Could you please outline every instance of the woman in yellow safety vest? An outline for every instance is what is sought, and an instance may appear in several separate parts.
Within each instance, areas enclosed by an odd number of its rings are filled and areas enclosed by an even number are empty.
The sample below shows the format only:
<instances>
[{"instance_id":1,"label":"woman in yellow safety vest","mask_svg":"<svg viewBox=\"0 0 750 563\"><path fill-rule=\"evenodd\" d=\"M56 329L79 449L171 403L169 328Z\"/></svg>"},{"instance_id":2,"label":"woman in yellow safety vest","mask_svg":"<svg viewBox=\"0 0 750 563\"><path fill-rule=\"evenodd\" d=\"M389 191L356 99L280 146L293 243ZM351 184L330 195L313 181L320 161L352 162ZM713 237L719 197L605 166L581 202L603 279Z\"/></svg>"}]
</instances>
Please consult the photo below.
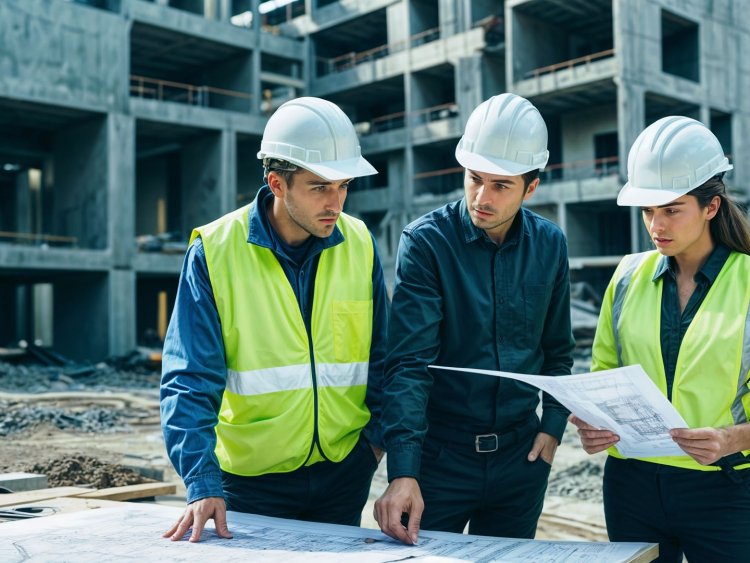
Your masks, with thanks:
<instances>
[{"instance_id":1,"label":"woman in yellow safety vest","mask_svg":"<svg viewBox=\"0 0 750 563\"><path fill-rule=\"evenodd\" d=\"M750 366L750 226L745 216L727 194L723 176L731 167L716 136L701 123L687 117L671 116L656 121L638 136L628 156L628 181L618 195L618 205L640 207L645 227L657 250L624 257L605 292L593 349L592 372L639 363L683 417L689 427L671 429L671 437L686 455L625 459L613 447L620 438L610 431L596 429L573 415L570 421L577 426L584 449L591 454L610 448L603 483L605 516L611 541L659 542L660 561L681 562L684 554L689 561L749 561L750 557L750 449L750 395L748 385Z\"/></svg>"}]
</instances>

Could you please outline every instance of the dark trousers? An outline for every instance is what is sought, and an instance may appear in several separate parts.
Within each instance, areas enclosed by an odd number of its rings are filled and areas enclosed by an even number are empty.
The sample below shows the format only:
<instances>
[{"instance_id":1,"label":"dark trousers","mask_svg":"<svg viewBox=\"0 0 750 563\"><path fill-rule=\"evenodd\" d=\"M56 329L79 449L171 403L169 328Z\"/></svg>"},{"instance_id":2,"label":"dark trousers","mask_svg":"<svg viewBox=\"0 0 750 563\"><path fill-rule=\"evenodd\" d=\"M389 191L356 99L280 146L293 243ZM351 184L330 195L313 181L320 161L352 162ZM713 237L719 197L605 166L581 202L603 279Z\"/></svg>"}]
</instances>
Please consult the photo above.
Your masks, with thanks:
<instances>
[{"instance_id":1,"label":"dark trousers","mask_svg":"<svg viewBox=\"0 0 750 563\"><path fill-rule=\"evenodd\" d=\"M504 445L493 452L477 453L473 440L463 445L448 442L428 433L424 443L421 465L420 486L425 505L421 529L447 531L461 533L469 522L469 534L519 538L533 538L541 512L551 466L540 458L533 462L526 460L538 428L534 425L521 433L513 443Z\"/></svg>"},{"instance_id":2,"label":"dark trousers","mask_svg":"<svg viewBox=\"0 0 750 563\"><path fill-rule=\"evenodd\" d=\"M750 470L739 471L740 482L734 482L722 471L709 472L671 467L653 463L609 457L606 461L603 488L605 515L610 541L631 541L659 543L659 562L680 563L684 555L690 563L739 562L750 561Z\"/></svg>"},{"instance_id":3,"label":"dark trousers","mask_svg":"<svg viewBox=\"0 0 750 563\"><path fill-rule=\"evenodd\" d=\"M359 526L363 509L368 497L371 481L377 466L377 461L368 443L362 437L345 459L337 463L325 461L302 467L289 473L275 473L252 477L240 476L224 472L222 483L228 510L292 519Z\"/></svg>"}]
</instances>

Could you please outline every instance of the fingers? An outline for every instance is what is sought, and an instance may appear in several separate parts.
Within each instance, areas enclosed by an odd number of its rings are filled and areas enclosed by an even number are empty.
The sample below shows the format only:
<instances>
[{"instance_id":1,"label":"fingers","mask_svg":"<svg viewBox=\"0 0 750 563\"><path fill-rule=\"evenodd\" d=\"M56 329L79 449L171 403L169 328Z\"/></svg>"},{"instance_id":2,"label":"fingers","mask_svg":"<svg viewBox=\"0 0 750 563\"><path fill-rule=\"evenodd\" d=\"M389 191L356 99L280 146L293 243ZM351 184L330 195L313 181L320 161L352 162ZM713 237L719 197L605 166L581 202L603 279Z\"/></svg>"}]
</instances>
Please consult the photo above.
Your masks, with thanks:
<instances>
[{"instance_id":1,"label":"fingers","mask_svg":"<svg viewBox=\"0 0 750 563\"><path fill-rule=\"evenodd\" d=\"M184 516L185 515L181 516L169 530L164 533L162 537L165 538L173 536L175 533L184 517Z\"/></svg>"},{"instance_id":2,"label":"fingers","mask_svg":"<svg viewBox=\"0 0 750 563\"><path fill-rule=\"evenodd\" d=\"M424 509L424 503L416 480L412 478L398 478L392 481L385 493L375 502L375 518L383 532L387 535L408 545L417 544L421 519ZM402 517L405 513L408 520L406 527L402 522Z\"/></svg>"},{"instance_id":3,"label":"fingers","mask_svg":"<svg viewBox=\"0 0 750 563\"><path fill-rule=\"evenodd\" d=\"M216 532L219 537L231 539L233 535L228 528L226 515L226 511L224 510L217 509L215 513L214 518L216 528Z\"/></svg>"},{"instance_id":4,"label":"fingers","mask_svg":"<svg viewBox=\"0 0 750 563\"><path fill-rule=\"evenodd\" d=\"M575 415L571 414L568 418L569 423L570 422L580 429L596 429Z\"/></svg>"},{"instance_id":5,"label":"fingers","mask_svg":"<svg viewBox=\"0 0 750 563\"><path fill-rule=\"evenodd\" d=\"M192 524L193 520L192 511L188 508L176 525L172 528L174 531L169 538L173 541L178 541L182 539L185 535Z\"/></svg>"},{"instance_id":6,"label":"fingers","mask_svg":"<svg viewBox=\"0 0 750 563\"><path fill-rule=\"evenodd\" d=\"M192 532L189 538L189 542L194 543L200 541L202 532L206 522L208 519L205 514L200 511L196 511L192 528Z\"/></svg>"},{"instance_id":7,"label":"fingers","mask_svg":"<svg viewBox=\"0 0 750 563\"><path fill-rule=\"evenodd\" d=\"M421 506L412 506L411 512L409 514L407 533L408 536L412 545L416 545L418 542L418 538L420 527L422 514L425 506L422 503Z\"/></svg>"}]
</instances>

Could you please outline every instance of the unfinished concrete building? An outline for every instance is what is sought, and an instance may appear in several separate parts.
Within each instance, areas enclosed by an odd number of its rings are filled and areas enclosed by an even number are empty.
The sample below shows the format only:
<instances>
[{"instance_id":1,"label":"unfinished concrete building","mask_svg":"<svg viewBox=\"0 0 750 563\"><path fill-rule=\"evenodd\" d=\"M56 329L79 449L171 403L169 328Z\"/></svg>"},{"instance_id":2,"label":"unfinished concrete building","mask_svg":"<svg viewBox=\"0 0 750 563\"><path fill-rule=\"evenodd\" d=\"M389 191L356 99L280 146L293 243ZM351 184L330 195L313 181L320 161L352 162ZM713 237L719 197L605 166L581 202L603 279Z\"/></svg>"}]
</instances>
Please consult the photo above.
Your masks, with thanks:
<instances>
[{"instance_id":1,"label":"unfinished concrete building","mask_svg":"<svg viewBox=\"0 0 750 563\"><path fill-rule=\"evenodd\" d=\"M381 172L353 183L346 210L363 218L377 236L388 280L393 280L393 266L401 227L421 214L462 195L462 173L452 154L471 110L487 97L507 90L528 97L541 111L549 127L551 159L529 207L560 224L568 235L573 278L601 291L622 254L648 248L637 211L615 206L630 145L644 126L667 114L686 114L710 125L739 169L727 175L732 192L743 202L748 198L750 150L750 98L741 95L750 85L750 26L742 17L740 0L355 0L0 0L0 346L20 340L41 341L72 357L93 359L126 352L137 344L158 344L165 330L190 229L251 200L263 179L255 155L267 116L286 99L307 93L337 102L357 126L364 154Z\"/></svg>"}]
</instances>

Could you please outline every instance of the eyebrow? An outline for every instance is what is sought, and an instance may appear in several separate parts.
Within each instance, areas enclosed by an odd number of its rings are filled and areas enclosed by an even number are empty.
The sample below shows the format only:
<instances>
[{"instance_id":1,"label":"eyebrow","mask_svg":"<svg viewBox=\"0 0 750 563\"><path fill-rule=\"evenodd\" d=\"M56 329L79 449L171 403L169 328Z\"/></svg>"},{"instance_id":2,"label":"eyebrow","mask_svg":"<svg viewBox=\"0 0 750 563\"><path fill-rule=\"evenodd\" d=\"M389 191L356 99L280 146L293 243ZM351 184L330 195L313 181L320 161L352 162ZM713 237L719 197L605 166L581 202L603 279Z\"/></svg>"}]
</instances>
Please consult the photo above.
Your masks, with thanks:
<instances>
[{"instance_id":1,"label":"eyebrow","mask_svg":"<svg viewBox=\"0 0 750 563\"><path fill-rule=\"evenodd\" d=\"M664 208L678 206L684 205L685 202L673 202L655 207L659 208ZM650 207L648 206L643 206L646 207Z\"/></svg>"}]
</instances>

